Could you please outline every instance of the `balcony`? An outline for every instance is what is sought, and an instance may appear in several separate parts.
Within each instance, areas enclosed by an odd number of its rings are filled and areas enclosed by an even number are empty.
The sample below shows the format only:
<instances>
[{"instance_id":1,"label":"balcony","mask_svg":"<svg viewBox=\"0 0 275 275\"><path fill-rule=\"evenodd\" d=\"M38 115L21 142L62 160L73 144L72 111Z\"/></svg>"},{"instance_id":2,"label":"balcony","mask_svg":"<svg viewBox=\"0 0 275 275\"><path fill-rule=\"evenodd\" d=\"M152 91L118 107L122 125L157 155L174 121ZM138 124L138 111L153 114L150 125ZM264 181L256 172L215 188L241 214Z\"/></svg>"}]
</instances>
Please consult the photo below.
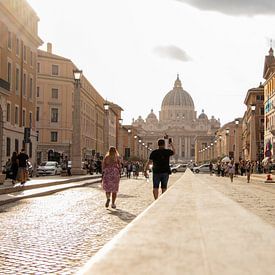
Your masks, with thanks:
<instances>
[{"instance_id":1,"label":"balcony","mask_svg":"<svg viewBox=\"0 0 275 275\"><path fill-rule=\"evenodd\" d=\"M1 78L0 79L0 88L2 91L1 87L2 88L6 91L3 92L9 92L10 90L10 83Z\"/></svg>"}]
</instances>

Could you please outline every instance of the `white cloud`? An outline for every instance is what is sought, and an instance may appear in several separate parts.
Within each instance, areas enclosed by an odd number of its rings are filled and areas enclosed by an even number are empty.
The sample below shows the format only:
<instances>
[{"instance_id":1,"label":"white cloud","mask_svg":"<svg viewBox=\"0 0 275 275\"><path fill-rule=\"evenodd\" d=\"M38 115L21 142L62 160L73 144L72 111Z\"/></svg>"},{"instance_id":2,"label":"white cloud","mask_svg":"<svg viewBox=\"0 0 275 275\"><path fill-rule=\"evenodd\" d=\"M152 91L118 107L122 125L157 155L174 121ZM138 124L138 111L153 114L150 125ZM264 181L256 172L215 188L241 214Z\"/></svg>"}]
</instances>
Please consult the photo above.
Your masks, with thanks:
<instances>
[{"instance_id":1,"label":"white cloud","mask_svg":"<svg viewBox=\"0 0 275 275\"><path fill-rule=\"evenodd\" d=\"M177 60L182 62L186 62L191 60L191 59L185 51L178 47L173 45L169 45L171 46L159 46L155 47L153 51L161 57L166 58Z\"/></svg>"},{"instance_id":2,"label":"white cloud","mask_svg":"<svg viewBox=\"0 0 275 275\"><path fill-rule=\"evenodd\" d=\"M248 16L261 15L265 14L268 15L275 14L275 1L273 0L217 0L175 0L177 1L185 3L195 7L201 10L217 11L225 14L232 15L244 15Z\"/></svg>"}]
</instances>

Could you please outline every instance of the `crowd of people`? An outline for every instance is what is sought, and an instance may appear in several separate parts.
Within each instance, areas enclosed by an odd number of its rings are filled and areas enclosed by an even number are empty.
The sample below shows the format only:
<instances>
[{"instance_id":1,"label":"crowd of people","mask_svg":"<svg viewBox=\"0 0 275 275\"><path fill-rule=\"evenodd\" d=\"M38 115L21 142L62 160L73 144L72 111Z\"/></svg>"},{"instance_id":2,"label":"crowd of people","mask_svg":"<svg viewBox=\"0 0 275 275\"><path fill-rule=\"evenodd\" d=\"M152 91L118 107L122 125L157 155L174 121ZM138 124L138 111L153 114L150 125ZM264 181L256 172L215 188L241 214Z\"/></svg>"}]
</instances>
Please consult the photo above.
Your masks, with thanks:
<instances>
[{"instance_id":1,"label":"crowd of people","mask_svg":"<svg viewBox=\"0 0 275 275\"><path fill-rule=\"evenodd\" d=\"M250 180L250 175L253 173L270 173L271 171L272 166L270 162L265 163L263 164L259 161L255 161L243 160L236 162L235 163L233 159L228 162L220 162L220 161L215 164L210 163L209 169L210 171L211 176L213 172L218 176L224 177L228 175L232 183L234 175L246 176L247 177L247 181L249 184Z\"/></svg>"}]
</instances>

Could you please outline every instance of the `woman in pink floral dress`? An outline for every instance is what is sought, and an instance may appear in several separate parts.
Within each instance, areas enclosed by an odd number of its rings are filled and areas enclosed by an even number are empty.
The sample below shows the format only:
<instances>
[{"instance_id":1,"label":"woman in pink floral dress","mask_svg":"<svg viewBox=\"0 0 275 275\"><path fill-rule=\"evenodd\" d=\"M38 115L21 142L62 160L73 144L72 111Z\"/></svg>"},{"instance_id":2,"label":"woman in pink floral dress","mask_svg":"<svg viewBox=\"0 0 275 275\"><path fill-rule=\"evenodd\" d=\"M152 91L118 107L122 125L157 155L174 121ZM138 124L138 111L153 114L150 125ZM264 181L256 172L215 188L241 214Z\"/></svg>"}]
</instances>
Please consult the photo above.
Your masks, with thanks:
<instances>
[{"instance_id":1,"label":"woman in pink floral dress","mask_svg":"<svg viewBox=\"0 0 275 275\"><path fill-rule=\"evenodd\" d=\"M111 207L115 209L116 207L115 202L117 195L117 194L119 187L120 175L120 171L121 163L120 165L119 155L115 147L110 147L110 148L103 161L102 167L103 169L103 188L105 191L107 200L105 204L105 207L109 207L111 194L112 196L112 203Z\"/></svg>"}]
</instances>

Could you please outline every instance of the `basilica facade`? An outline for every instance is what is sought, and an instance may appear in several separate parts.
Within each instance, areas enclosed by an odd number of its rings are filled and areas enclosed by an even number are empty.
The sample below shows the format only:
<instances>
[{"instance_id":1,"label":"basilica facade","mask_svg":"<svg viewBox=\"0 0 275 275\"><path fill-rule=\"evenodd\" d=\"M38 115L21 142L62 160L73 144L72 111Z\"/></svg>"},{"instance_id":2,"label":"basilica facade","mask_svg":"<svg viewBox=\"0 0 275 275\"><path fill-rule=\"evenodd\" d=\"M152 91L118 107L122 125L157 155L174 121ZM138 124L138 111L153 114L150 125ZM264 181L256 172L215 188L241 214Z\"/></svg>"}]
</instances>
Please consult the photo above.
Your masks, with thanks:
<instances>
[{"instance_id":1,"label":"basilica facade","mask_svg":"<svg viewBox=\"0 0 275 275\"><path fill-rule=\"evenodd\" d=\"M166 134L173 139L173 143L176 151L172 161L186 163L195 160L195 139L199 136L214 136L216 131L220 128L220 121L214 118L213 115L209 120L203 109L201 114L197 117L193 100L189 93L182 88L182 84L178 75L173 88L173 89L166 94L162 102L161 109L159 112L159 119L152 109L150 113L145 120L140 116L135 120L133 118L132 126L136 128L139 136L149 148L156 149L157 147L157 140Z\"/></svg>"}]
</instances>

